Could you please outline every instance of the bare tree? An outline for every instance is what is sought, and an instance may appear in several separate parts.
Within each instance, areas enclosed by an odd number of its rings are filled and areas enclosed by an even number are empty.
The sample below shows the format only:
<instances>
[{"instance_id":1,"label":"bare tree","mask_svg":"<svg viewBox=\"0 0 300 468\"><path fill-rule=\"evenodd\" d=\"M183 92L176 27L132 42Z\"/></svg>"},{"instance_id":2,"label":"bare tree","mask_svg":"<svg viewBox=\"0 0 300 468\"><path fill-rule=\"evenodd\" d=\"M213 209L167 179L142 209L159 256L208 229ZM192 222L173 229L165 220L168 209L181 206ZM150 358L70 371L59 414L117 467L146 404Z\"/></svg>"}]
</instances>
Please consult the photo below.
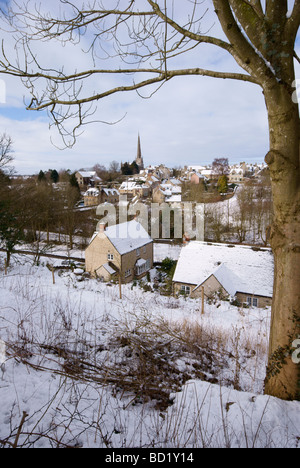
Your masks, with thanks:
<instances>
[{"instance_id":1,"label":"bare tree","mask_svg":"<svg viewBox=\"0 0 300 468\"><path fill-rule=\"evenodd\" d=\"M118 173L120 170L120 164L116 161L114 160L110 162L109 166L108 171L114 174Z\"/></svg>"},{"instance_id":2,"label":"bare tree","mask_svg":"<svg viewBox=\"0 0 300 468\"><path fill-rule=\"evenodd\" d=\"M212 237L214 242L221 242L222 238L222 235L224 231L224 216L223 209L222 205L213 203L211 204L205 204L205 226L208 230L207 235L208 239Z\"/></svg>"},{"instance_id":3,"label":"bare tree","mask_svg":"<svg viewBox=\"0 0 300 468\"><path fill-rule=\"evenodd\" d=\"M242 186L238 188L236 196L237 203L236 209L233 215L233 224L234 230L238 236L238 240L240 243L245 242L248 230L250 232L250 221L252 210L252 206L249 202L249 191L247 190L247 186Z\"/></svg>"},{"instance_id":4,"label":"bare tree","mask_svg":"<svg viewBox=\"0 0 300 468\"><path fill-rule=\"evenodd\" d=\"M228 158L215 158L213 162L212 163L212 170L215 175L219 177L223 175L228 175L229 171L229 163Z\"/></svg>"},{"instance_id":5,"label":"bare tree","mask_svg":"<svg viewBox=\"0 0 300 468\"><path fill-rule=\"evenodd\" d=\"M16 40L17 55L13 58L3 46L0 64L1 72L20 77L33 96L27 107L33 110L47 110L64 138L70 134L67 125L68 118L76 119L70 135L75 139L79 128L93 115L94 107L100 100L116 93L135 90L139 92L149 86L149 96L172 78L184 75L208 76L213 78L232 79L255 84L263 91L269 122L270 150L266 156L271 175L274 210L273 226L270 238L275 260L275 276L270 339L270 353L265 392L284 398L296 398L299 393L298 380L298 367L291 359L292 344L299 331L300 276L299 187L299 110L295 87L294 59L299 60L294 50L300 19L300 0L212 0L217 19L223 30L225 39L201 32L201 23L205 14L204 3L197 0L177 2L170 0L118 0L114 1L102 0L78 4L74 1L61 0L58 12L45 12L45 5L34 5L29 1L5 12L9 29ZM87 69L68 71L56 64L44 65L44 58L36 55L34 46L37 41L59 40L63 43L79 43L83 37L93 60L93 66ZM200 52L207 44L232 56L241 70L224 72L191 66L187 68L172 68L172 60L197 48ZM96 89L86 97L84 84L96 77L110 76L114 84L106 89ZM99 67L100 59L107 59L108 68Z\"/></svg>"},{"instance_id":6,"label":"bare tree","mask_svg":"<svg viewBox=\"0 0 300 468\"><path fill-rule=\"evenodd\" d=\"M13 143L11 137L4 133L0 137L0 169L1 171L10 172L12 171L12 167L10 167L11 164L14 158L13 157L13 147L12 149Z\"/></svg>"}]
</instances>

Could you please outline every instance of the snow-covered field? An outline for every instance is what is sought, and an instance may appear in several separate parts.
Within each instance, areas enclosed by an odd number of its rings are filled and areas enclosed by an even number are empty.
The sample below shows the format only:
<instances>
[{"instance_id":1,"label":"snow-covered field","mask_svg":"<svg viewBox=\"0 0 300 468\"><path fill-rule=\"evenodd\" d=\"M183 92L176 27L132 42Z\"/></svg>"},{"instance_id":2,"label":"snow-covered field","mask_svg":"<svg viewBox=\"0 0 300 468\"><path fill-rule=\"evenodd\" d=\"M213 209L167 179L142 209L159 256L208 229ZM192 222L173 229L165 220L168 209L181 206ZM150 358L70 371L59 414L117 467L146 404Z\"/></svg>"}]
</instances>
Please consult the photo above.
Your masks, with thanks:
<instances>
[{"instance_id":1,"label":"snow-covered field","mask_svg":"<svg viewBox=\"0 0 300 468\"><path fill-rule=\"evenodd\" d=\"M15 255L7 275L0 268L0 402L0 446L41 447L61 447L65 446L111 448L153 447L158 448L233 447L297 447L300 442L300 403L283 401L263 394L270 314L270 309L240 309L224 301L206 305L202 315L201 301L163 296L142 285L122 285L122 299L118 285L108 285L89 279L83 279L70 271L55 274L55 283L43 257L39 266L32 266L32 257ZM0 267L4 261L4 254L0 253Z\"/></svg>"}]
</instances>

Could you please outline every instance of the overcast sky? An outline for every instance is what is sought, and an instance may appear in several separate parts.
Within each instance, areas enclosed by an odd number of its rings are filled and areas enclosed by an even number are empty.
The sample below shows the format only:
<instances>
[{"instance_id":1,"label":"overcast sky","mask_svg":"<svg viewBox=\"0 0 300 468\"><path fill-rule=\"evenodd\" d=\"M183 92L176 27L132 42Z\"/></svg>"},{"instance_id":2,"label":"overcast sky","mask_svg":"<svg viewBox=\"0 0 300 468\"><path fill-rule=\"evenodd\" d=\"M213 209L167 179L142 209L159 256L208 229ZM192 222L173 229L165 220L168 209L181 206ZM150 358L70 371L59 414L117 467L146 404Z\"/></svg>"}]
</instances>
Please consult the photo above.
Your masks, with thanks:
<instances>
[{"instance_id":1,"label":"overcast sky","mask_svg":"<svg viewBox=\"0 0 300 468\"><path fill-rule=\"evenodd\" d=\"M268 148L268 131L266 110L261 89L255 85L237 81L197 77L181 77L170 81L149 99L143 99L134 92L115 95L100 102L95 118L112 122L123 118L120 122L113 125L94 123L84 127L84 131L72 149L58 149L51 141L50 136L58 146L63 146L58 134L49 130L49 120L46 114L26 111L23 101L26 91L17 79L0 75L0 130L10 135L14 142L15 159L14 164L16 171L21 174L30 174L51 168L75 170L81 168L89 168L98 163L108 166L113 159L119 162L132 162L136 155L138 134L140 134L142 150L145 165L153 165L163 163L170 167L189 165L203 165L211 163L215 157L227 157L231 164L242 161L262 163ZM46 54L53 67L61 60L67 61L69 65L79 68L88 65L88 57L82 55L80 50L67 46L62 49L57 45L46 44L38 52ZM231 58L222 55L214 48L198 49L193 56L193 66L206 66L212 69L229 71L238 70ZM216 19L212 10L206 18L207 24L212 25ZM182 63L178 62L181 68L188 66L188 62L181 57ZM220 33L217 25L210 31L210 35ZM4 39L9 50L9 36L4 33ZM110 85L107 76L100 86ZM98 83L94 80L89 86L94 86L96 92ZM208 7L212 0L206 0Z\"/></svg>"}]
</instances>

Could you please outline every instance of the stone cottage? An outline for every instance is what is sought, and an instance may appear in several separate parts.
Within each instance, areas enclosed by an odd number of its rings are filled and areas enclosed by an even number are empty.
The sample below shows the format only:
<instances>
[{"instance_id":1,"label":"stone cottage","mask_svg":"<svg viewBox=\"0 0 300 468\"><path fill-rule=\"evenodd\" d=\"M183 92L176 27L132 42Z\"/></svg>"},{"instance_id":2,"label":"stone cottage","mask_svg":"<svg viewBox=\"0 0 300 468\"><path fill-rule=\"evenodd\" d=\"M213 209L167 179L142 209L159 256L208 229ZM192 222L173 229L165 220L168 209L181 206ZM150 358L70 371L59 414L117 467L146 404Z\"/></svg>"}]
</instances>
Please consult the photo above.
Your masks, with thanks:
<instances>
[{"instance_id":1,"label":"stone cottage","mask_svg":"<svg viewBox=\"0 0 300 468\"><path fill-rule=\"evenodd\" d=\"M141 224L134 220L105 228L104 224L100 224L100 229L93 236L86 250L85 255L86 271L90 273L92 277L96 277L100 278L104 281L108 281L120 278L122 283L126 283L130 282L135 278L139 279L146 275L149 270L153 267L153 241Z\"/></svg>"},{"instance_id":2,"label":"stone cottage","mask_svg":"<svg viewBox=\"0 0 300 468\"><path fill-rule=\"evenodd\" d=\"M192 241L181 249L173 280L173 290L175 294L184 294L194 298L201 297L203 288L205 297L209 297L218 292L224 297L230 297L235 298L241 303L256 307L263 307L271 305L273 290L274 264L272 250L268 248L260 248L242 245L236 245L216 244L204 242Z\"/></svg>"}]
</instances>

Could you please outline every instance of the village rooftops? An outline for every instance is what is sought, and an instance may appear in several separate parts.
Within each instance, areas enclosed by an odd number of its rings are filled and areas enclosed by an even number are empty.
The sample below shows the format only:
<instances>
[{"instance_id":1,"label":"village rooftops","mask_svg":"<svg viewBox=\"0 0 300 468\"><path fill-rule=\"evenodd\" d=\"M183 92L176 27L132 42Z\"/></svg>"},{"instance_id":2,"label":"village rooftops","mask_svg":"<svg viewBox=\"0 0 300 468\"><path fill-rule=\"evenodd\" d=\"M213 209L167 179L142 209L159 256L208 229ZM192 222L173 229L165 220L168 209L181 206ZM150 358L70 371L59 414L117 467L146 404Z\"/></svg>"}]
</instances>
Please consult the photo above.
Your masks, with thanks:
<instances>
[{"instance_id":1,"label":"village rooftops","mask_svg":"<svg viewBox=\"0 0 300 468\"><path fill-rule=\"evenodd\" d=\"M268 248L261 248L239 245L216 244L196 241L192 241L182 248L173 278L173 283L192 284L197 288L203 283L212 275L223 285L229 295L234 296L236 292L258 295L271 298L273 293L273 283L274 267L272 250Z\"/></svg>"}]
</instances>

